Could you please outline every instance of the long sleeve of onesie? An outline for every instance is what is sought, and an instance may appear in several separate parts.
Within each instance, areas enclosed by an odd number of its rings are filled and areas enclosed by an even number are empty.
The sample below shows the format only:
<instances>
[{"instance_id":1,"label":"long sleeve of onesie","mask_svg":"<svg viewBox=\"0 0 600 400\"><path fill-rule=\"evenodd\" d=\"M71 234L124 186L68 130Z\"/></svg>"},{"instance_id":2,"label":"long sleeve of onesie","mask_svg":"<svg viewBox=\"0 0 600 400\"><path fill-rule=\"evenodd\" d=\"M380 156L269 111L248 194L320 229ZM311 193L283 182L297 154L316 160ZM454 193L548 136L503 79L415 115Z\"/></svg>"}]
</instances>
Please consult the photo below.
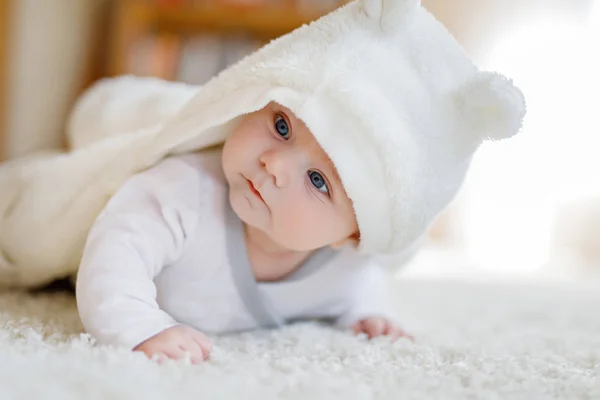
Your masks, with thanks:
<instances>
[{"instance_id":1,"label":"long sleeve of onesie","mask_svg":"<svg viewBox=\"0 0 600 400\"><path fill-rule=\"evenodd\" d=\"M391 299L391 277L384 267L373 261L370 261L357 277L350 300L348 309L335 320L333 324L342 329L347 329L357 322L365 318L376 317L385 317L394 320L395 316L392 308Z\"/></svg>"},{"instance_id":2,"label":"long sleeve of onesie","mask_svg":"<svg viewBox=\"0 0 600 400\"><path fill-rule=\"evenodd\" d=\"M175 159L168 159L149 170L134 176L115 194L100 215L89 233L79 271L76 288L78 310L85 329L101 343L131 348L163 330L177 324L173 318L159 308L156 299L157 292L153 280L161 271L164 266L177 259L182 252L187 235L194 229L198 219L199 189L197 173L185 162Z\"/></svg>"}]
</instances>

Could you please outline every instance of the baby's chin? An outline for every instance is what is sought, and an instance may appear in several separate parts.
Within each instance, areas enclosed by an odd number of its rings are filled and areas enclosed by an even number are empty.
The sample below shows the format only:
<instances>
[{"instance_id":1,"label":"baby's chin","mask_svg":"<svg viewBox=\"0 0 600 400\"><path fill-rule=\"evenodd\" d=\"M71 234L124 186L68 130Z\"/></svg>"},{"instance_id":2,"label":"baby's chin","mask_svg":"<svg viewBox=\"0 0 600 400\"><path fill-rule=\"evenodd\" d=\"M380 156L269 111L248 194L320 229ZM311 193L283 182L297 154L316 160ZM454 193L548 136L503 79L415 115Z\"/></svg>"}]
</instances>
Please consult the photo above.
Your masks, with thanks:
<instances>
[{"instance_id":1,"label":"baby's chin","mask_svg":"<svg viewBox=\"0 0 600 400\"><path fill-rule=\"evenodd\" d=\"M262 229L262 225L265 223L261 223L264 218L262 210L258 210L250 204L246 198L242 195L236 195L232 193L229 199L231 208L240 220L244 223L257 228Z\"/></svg>"}]
</instances>

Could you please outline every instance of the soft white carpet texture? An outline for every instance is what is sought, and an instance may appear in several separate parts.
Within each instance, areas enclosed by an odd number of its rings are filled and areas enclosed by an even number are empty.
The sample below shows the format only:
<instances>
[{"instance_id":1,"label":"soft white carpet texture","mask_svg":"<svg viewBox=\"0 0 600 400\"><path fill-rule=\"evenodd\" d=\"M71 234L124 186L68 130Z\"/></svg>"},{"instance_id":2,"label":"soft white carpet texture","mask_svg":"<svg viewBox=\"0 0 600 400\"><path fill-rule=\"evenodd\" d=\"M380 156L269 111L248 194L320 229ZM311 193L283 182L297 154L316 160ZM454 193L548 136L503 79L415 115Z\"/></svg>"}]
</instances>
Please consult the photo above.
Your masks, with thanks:
<instances>
[{"instance_id":1,"label":"soft white carpet texture","mask_svg":"<svg viewBox=\"0 0 600 400\"><path fill-rule=\"evenodd\" d=\"M20 292L0 292L0 399L355 399L600 399L600 289L593 284L535 285L478 284L411 280L400 281L397 290L397 306L405 327L417 336L418 343L412 344L403 340L392 345L384 339L368 341L312 323L304 323L269 332L258 332L215 338L212 360L197 367L179 361L160 366L132 352L94 346L91 338L82 332L73 297L66 293L27 294Z\"/></svg>"}]
</instances>

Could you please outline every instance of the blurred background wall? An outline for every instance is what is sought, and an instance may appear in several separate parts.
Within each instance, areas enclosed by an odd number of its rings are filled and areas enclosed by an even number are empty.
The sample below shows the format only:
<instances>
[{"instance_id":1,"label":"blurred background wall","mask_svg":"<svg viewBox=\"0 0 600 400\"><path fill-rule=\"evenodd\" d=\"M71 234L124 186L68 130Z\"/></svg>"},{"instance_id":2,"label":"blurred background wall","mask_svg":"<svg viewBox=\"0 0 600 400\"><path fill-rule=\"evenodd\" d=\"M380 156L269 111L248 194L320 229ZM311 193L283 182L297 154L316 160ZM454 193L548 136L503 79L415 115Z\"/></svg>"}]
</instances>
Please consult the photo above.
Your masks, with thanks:
<instances>
[{"instance_id":1,"label":"blurred background wall","mask_svg":"<svg viewBox=\"0 0 600 400\"><path fill-rule=\"evenodd\" d=\"M406 268L405 274L424 275L531 277L560 278L600 276L600 162L598 157L600 126L595 116L600 88L600 0L423 0L423 4L444 23L481 67L500 71L513 78L526 94L529 112L521 135L505 143L485 144L475 159L466 183L452 207L442 215L432 229L425 250ZM5 51L0 44L0 71L5 70L5 80L0 76L0 93L5 101L0 114L0 151L4 158L13 158L39 150L65 147L64 124L76 96L98 77L123 73L158 76L199 84L266 41L341 4L339 0L0 0L0 43L7 43Z\"/></svg>"},{"instance_id":2,"label":"blurred background wall","mask_svg":"<svg viewBox=\"0 0 600 400\"><path fill-rule=\"evenodd\" d=\"M8 36L8 81L5 86L5 94L8 106L3 127L5 131L4 157L12 158L42 149L62 147L64 135L64 122L74 99L83 87L92 61L95 35L98 31L102 10L107 0L0 0L7 3L10 12Z\"/></svg>"}]
</instances>

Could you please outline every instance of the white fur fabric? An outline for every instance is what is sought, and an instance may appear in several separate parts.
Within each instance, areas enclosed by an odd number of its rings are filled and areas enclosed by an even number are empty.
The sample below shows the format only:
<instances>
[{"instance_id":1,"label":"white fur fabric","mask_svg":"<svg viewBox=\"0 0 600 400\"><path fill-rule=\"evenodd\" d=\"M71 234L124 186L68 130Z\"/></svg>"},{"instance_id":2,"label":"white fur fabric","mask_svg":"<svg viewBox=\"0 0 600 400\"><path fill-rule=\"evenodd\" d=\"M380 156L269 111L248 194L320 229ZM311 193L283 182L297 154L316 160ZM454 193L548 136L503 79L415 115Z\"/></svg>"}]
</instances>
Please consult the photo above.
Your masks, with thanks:
<instances>
[{"instance_id":1,"label":"white fur fabric","mask_svg":"<svg viewBox=\"0 0 600 400\"><path fill-rule=\"evenodd\" d=\"M201 88L178 84L170 84L159 80L124 77L118 79L100 81L79 100L71 117L67 134L71 147L69 152L45 152L0 164L0 286L37 286L75 273L89 228L109 198L122 183L133 174L150 166L170 151L166 144L156 156L147 149L166 122Z\"/></svg>"},{"instance_id":2,"label":"white fur fabric","mask_svg":"<svg viewBox=\"0 0 600 400\"><path fill-rule=\"evenodd\" d=\"M591 400L600 398L600 330L600 291L597 285L526 285L475 284L408 280L397 285L397 310L404 326L417 336L415 345L402 341L392 345L384 339L369 342L311 323L290 326L277 331L248 333L215 339L212 361L196 367L181 362L159 366L130 351L93 346L88 335L83 334L73 298L64 294L29 295L21 292L0 292L0 398L4 400L21 399L185 399L316 399L406 399L448 400L477 399L548 399Z\"/></svg>"}]
</instances>

